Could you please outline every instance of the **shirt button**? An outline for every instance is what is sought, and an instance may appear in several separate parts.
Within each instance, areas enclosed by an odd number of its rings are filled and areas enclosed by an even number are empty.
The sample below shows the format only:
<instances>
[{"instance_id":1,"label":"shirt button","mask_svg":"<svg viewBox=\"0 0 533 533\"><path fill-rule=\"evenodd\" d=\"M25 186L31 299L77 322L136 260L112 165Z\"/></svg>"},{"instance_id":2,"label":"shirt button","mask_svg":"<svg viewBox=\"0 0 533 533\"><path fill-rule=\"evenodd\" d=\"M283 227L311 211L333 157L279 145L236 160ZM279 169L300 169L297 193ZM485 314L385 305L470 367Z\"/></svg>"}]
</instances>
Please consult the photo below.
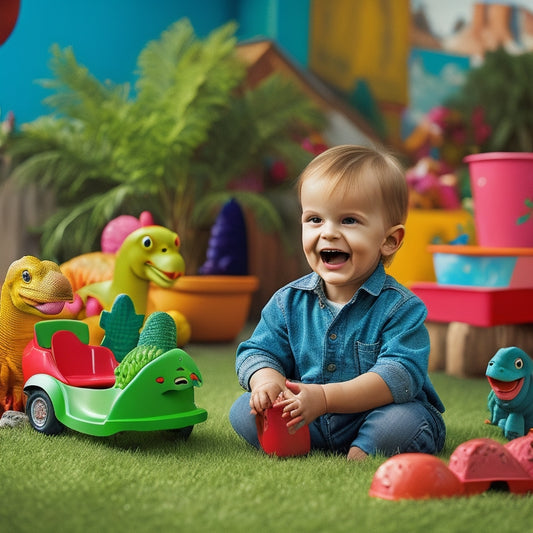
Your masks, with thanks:
<instances>
[{"instance_id":1,"label":"shirt button","mask_svg":"<svg viewBox=\"0 0 533 533\"><path fill-rule=\"evenodd\" d=\"M330 363L329 365L328 363L327 370L330 372L334 372L336 369L336 365L334 363Z\"/></svg>"},{"instance_id":2,"label":"shirt button","mask_svg":"<svg viewBox=\"0 0 533 533\"><path fill-rule=\"evenodd\" d=\"M332 333L329 338L332 340L335 340L337 337L338 336L334 333Z\"/></svg>"}]
</instances>

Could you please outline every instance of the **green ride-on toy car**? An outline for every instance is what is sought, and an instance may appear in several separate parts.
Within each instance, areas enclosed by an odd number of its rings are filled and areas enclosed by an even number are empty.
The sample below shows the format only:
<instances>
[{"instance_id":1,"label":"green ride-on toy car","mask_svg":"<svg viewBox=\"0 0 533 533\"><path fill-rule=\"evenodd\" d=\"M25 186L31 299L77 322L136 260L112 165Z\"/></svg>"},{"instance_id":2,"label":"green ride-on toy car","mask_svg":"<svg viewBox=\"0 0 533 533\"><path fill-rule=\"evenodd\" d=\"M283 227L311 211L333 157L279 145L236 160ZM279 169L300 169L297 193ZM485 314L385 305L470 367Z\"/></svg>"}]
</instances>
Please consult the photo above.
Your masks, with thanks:
<instances>
[{"instance_id":1,"label":"green ride-on toy car","mask_svg":"<svg viewBox=\"0 0 533 533\"><path fill-rule=\"evenodd\" d=\"M89 331L87 325L81 321L59 319L39 322L35 325L34 338L25 349L22 361L27 399L26 412L33 429L48 435L58 434L66 427L76 431L96 436L106 436L122 431L176 430L185 438L189 436L194 425L207 420L207 411L194 404L194 387L202 385L202 376L193 359L182 349L175 348L164 351L155 347L145 347L144 353L151 354L145 365L134 348L119 364L109 347L89 345Z\"/></svg>"}]
</instances>

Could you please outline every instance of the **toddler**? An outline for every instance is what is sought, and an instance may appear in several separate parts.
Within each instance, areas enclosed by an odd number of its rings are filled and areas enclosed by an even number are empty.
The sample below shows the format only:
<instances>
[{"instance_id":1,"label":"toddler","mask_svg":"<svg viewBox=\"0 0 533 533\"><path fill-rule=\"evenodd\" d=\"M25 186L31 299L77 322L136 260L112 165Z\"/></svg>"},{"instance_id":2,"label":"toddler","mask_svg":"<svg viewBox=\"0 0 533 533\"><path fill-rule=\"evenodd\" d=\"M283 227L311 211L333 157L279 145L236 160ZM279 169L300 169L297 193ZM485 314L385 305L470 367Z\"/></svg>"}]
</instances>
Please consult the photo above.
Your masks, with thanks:
<instances>
[{"instance_id":1,"label":"toddler","mask_svg":"<svg viewBox=\"0 0 533 533\"><path fill-rule=\"evenodd\" d=\"M427 312L422 301L387 274L384 269L402 244L407 214L408 192L402 166L392 154L369 147L346 145L331 148L315 158L300 175L298 190L302 213L302 241L304 253L313 272L279 289L264 308L259 322L250 339L241 343L237 349L236 368L240 384L248 391L235 400L230 412L230 422L237 433L255 447L259 447L255 418L276 403L282 403L289 430L294 432L304 424L309 424L311 448L347 454L348 459L361 460L369 455L411 452L437 453L443 448L446 430L441 414L444 408L428 377L429 338L424 322Z\"/></svg>"}]
</instances>

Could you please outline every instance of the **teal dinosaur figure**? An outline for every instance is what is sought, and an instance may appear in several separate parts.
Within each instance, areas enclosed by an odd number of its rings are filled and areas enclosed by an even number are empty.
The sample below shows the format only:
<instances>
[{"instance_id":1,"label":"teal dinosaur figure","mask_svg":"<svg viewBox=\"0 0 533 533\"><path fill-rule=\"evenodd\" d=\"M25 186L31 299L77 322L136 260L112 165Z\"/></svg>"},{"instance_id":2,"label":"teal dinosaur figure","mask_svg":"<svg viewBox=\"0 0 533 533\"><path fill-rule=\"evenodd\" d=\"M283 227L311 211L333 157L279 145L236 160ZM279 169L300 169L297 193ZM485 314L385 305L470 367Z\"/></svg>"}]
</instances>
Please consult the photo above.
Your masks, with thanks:
<instances>
[{"instance_id":1,"label":"teal dinosaur figure","mask_svg":"<svg viewBox=\"0 0 533 533\"><path fill-rule=\"evenodd\" d=\"M129 352L115 369L116 382L115 387L124 388L138 373L143 367L164 353L177 347L176 328L175 323L171 316L164 312L154 312L148 316L145 326L141 332L137 346ZM192 369L189 373L195 373Z\"/></svg>"},{"instance_id":2,"label":"teal dinosaur figure","mask_svg":"<svg viewBox=\"0 0 533 533\"><path fill-rule=\"evenodd\" d=\"M105 335L101 343L112 351L117 361L121 362L127 353L137 346L139 339L139 332L143 325L145 315L135 313L135 309L131 298L125 294L120 294L115 300L110 311L102 311L100 318L100 327L105 331Z\"/></svg>"},{"instance_id":3,"label":"teal dinosaur figure","mask_svg":"<svg viewBox=\"0 0 533 533\"><path fill-rule=\"evenodd\" d=\"M492 389L488 396L488 408L491 413L490 423L499 426L503 431L505 437L510 440L525 435L533 425L533 361L524 351L516 347L510 347L499 349L489 362L486 371L486 376Z\"/></svg>"},{"instance_id":4,"label":"teal dinosaur figure","mask_svg":"<svg viewBox=\"0 0 533 533\"><path fill-rule=\"evenodd\" d=\"M150 281L164 288L170 288L185 271L185 264L180 252L180 241L178 235L168 228L153 225L139 228L127 236L117 253L113 275L112 279L87 285L79 289L76 294L78 297L74 303L69 306L69 310L77 315L85 303L86 316L99 315L103 309L109 310L118 294L127 294L131 299L134 305L136 313L146 314L148 292Z\"/></svg>"}]
</instances>

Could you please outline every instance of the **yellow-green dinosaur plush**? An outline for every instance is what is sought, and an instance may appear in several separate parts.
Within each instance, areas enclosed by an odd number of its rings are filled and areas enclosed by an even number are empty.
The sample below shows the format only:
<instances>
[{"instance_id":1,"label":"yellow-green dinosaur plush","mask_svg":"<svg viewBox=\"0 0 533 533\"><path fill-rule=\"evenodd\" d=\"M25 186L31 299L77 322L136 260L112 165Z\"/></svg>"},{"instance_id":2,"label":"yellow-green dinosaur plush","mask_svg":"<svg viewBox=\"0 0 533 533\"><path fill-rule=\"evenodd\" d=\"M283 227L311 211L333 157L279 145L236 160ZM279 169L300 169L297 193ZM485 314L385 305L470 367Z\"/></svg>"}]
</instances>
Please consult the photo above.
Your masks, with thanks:
<instances>
[{"instance_id":1,"label":"yellow-green dinosaur plush","mask_svg":"<svg viewBox=\"0 0 533 533\"><path fill-rule=\"evenodd\" d=\"M61 272L58 265L50 261L42 261L32 256L25 256L10 265L3 284L0 299L0 414L7 410L23 411L25 403L23 391L22 354L24 349L33 336L34 323L61 312L65 303L73 298L72 288L68 280Z\"/></svg>"},{"instance_id":2,"label":"yellow-green dinosaur plush","mask_svg":"<svg viewBox=\"0 0 533 533\"><path fill-rule=\"evenodd\" d=\"M90 284L79 289L76 293L85 305L86 316L99 315L102 309L109 310L118 294L127 294L131 299L138 314L146 314L147 299L149 283L153 282L160 286L168 288L174 284L178 277L184 274L185 268L185 263L179 251L179 236L174 232L161 226L148 226L139 228L126 237L117 253L112 279ZM75 309L75 304L70 308Z\"/></svg>"},{"instance_id":3,"label":"yellow-green dinosaur plush","mask_svg":"<svg viewBox=\"0 0 533 533\"><path fill-rule=\"evenodd\" d=\"M111 278L86 285L77 289L74 303L66 306L67 313L71 313L78 318L84 319L89 325L92 344L101 343L103 332L98 324L98 318L102 310L110 310L118 294L127 294L131 299L137 314L146 314L150 282L169 289L185 271L185 264L180 252L180 242L177 233L162 226L153 225L140 227L126 237L116 254ZM63 271L70 277L69 271L74 271L79 263L86 260L85 256L78 256L62 266ZM177 323L185 321L184 315L174 316ZM188 323L184 323L182 328L189 327Z\"/></svg>"}]
</instances>

